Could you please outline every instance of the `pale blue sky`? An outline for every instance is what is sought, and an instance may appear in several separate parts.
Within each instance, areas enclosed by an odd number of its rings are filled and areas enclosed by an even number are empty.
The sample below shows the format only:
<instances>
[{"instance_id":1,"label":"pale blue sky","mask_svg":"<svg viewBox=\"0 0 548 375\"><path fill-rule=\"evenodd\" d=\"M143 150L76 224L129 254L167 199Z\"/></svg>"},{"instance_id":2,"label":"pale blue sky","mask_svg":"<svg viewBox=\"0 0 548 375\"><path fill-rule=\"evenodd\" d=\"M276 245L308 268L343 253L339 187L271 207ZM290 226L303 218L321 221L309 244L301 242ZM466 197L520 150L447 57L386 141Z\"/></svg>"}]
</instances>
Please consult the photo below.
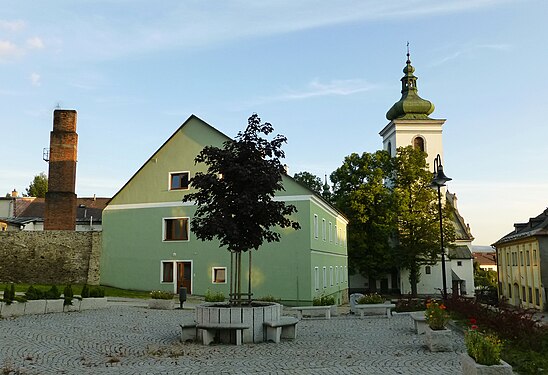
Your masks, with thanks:
<instances>
[{"instance_id":1,"label":"pale blue sky","mask_svg":"<svg viewBox=\"0 0 548 375\"><path fill-rule=\"evenodd\" d=\"M47 2L2 1L0 5L0 135L3 160L0 170L0 193L25 190L35 174L48 171L41 152L48 145L54 107L77 110L79 139L77 185L78 196L112 196L174 131L193 113L231 137L245 127L247 119L254 111L289 138L285 149L291 174L305 170L321 175L333 172L350 152L372 152L382 147L379 132L387 123L385 113L400 96L400 80L405 62L406 42L411 42L411 57L418 79L419 94L437 106L431 117L448 119L444 127L444 169L452 179L448 189L458 195L460 212L470 224L478 246L492 243L513 229L513 223L535 216L548 206L548 127L542 111L548 107L546 76L548 68L547 2L542 0L414 0L374 0L162 1L65 1Z\"/></svg>"}]
</instances>

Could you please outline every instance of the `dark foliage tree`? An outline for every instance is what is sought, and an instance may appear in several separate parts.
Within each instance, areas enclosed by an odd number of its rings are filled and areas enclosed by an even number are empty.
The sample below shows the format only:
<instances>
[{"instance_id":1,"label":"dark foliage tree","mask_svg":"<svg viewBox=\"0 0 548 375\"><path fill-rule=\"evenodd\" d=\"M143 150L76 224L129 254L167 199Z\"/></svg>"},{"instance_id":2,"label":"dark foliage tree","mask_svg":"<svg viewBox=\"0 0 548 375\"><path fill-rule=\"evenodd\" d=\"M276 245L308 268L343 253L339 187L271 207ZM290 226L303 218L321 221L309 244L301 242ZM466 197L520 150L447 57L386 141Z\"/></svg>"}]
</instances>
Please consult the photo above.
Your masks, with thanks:
<instances>
[{"instance_id":1,"label":"dark foliage tree","mask_svg":"<svg viewBox=\"0 0 548 375\"><path fill-rule=\"evenodd\" d=\"M333 200L337 208L341 210L349 220L347 231L348 240L347 244L350 270L372 278L378 278L384 275L392 269L394 263L392 257L389 239L395 228L395 213L393 207L393 197L391 191L384 183L390 175L392 166L391 159L387 151L378 151L374 153L364 153L360 155L354 153L346 157L342 166L332 173L330 178L333 183Z\"/></svg>"},{"instance_id":2,"label":"dark foliage tree","mask_svg":"<svg viewBox=\"0 0 548 375\"><path fill-rule=\"evenodd\" d=\"M293 177L296 181L304 185L319 195L321 195L323 188L321 178L307 171L302 172L296 173Z\"/></svg>"},{"instance_id":3,"label":"dark foliage tree","mask_svg":"<svg viewBox=\"0 0 548 375\"><path fill-rule=\"evenodd\" d=\"M277 191L283 190L282 177L286 170L279 160L285 156L280 146L287 141L285 136L277 135L271 141L259 136L271 134L274 127L269 123L262 123L257 114L253 114L248 120L248 125L244 132L239 132L236 139L224 142L223 147L206 146L195 158L195 163L203 163L207 165L207 173L198 172L189 182L197 191L182 198L184 202L195 201L198 207L191 223L191 229L198 239L205 240L218 239L231 253L231 257L235 258L235 270L231 270L231 301L241 304L242 298L241 280L242 270L242 252L250 252L250 258L248 295L251 300L251 250L260 248L264 241L271 242L280 240L280 234L272 229L276 227L300 229L299 223L291 220L288 216L297 211L295 207L272 199Z\"/></svg>"},{"instance_id":4,"label":"dark foliage tree","mask_svg":"<svg viewBox=\"0 0 548 375\"><path fill-rule=\"evenodd\" d=\"M48 189L48 179L45 173L41 172L38 176L37 174L26 190L26 194L23 194L27 197L35 197L44 198Z\"/></svg>"}]
</instances>

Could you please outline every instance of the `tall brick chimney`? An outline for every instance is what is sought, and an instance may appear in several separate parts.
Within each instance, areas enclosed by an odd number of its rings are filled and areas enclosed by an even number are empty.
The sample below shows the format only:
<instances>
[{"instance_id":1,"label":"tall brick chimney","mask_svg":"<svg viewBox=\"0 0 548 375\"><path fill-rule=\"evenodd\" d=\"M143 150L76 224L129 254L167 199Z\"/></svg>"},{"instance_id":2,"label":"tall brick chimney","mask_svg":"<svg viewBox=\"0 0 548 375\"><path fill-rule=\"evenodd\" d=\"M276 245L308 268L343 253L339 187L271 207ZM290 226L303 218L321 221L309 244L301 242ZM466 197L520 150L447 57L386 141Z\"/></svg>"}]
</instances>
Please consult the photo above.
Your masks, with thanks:
<instances>
[{"instance_id":1,"label":"tall brick chimney","mask_svg":"<svg viewBox=\"0 0 548 375\"><path fill-rule=\"evenodd\" d=\"M75 192L77 149L78 136L76 132L77 112L74 110L54 110L53 130L50 134L49 170L48 177L48 189L45 200L45 215L44 230L75 230L76 222L77 198Z\"/></svg>"}]
</instances>

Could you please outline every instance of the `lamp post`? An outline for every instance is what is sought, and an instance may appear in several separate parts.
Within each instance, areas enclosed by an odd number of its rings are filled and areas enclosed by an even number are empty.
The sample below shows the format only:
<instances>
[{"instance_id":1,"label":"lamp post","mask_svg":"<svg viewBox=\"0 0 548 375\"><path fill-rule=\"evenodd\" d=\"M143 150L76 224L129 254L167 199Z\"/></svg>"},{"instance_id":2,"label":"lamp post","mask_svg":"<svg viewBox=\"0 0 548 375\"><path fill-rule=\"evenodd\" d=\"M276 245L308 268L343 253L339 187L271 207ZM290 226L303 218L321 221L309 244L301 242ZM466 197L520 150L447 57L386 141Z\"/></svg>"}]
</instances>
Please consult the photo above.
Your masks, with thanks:
<instances>
[{"instance_id":1,"label":"lamp post","mask_svg":"<svg viewBox=\"0 0 548 375\"><path fill-rule=\"evenodd\" d=\"M442 213L441 194L441 187L446 185L444 184L452 179L446 176L443 171L443 167L441 161L441 156L438 154L434 160L434 168L432 184L433 187L437 187L438 197L439 224L440 228L441 255L442 267L443 288L442 292L443 300L447 299L446 271L445 258L444 238L443 233Z\"/></svg>"}]
</instances>

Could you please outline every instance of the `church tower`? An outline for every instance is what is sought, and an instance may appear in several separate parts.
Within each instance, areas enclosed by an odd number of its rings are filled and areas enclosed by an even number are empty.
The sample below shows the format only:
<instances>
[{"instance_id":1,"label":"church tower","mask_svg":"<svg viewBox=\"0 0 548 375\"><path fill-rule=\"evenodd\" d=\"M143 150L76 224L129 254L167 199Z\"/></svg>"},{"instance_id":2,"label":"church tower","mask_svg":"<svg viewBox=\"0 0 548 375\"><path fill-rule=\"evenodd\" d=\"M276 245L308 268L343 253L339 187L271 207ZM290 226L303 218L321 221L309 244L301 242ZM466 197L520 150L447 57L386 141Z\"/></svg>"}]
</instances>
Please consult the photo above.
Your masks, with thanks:
<instances>
[{"instance_id":1,"label":"church tower","mask_svg":"<svg viewBox=\"0 0 548 375\"><path fill-rule=\"evenodd\" d=\"M427 161L429 168L433 171L434 160L437 154L440 154L443 161L442 131L442 127L446 120L444 119L433 119L428 116L434 111L434 106L430 101L423 99L418 95L417 83L417 77L413 74L415 69L411 64L409 51L408 50L406 65L403 70L404 75L401 79L402 84L401 99L393 105L387 113L386 118L390 121L379 133L383 139L383 149L389 152L391 156L395 156L397 148L411 145L424 151L428 154Z\"/></svg>"}]
</instances>

